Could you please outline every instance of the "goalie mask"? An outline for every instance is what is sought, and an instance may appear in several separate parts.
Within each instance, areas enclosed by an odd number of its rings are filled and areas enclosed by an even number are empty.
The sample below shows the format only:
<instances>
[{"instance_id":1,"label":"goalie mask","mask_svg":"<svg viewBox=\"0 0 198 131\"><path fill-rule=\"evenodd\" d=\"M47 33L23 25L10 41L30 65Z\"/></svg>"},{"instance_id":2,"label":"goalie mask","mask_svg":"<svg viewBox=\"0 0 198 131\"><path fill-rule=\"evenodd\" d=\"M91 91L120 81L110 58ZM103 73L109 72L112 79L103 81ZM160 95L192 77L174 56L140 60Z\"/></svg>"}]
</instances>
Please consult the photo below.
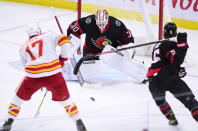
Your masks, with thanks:
<instances>
[{"instance_id":1,"label":"goalie mask","mask_svg":"<svg viewBox=\"0 0 198 131\"><path fill-rule=\"evenodd\" d=\"M28 37L30 37L41 34L41 30L38 24L34 23L33 24L29 24L26 29L26 34L27 32Z\"/></svg>"},{"instance_id":2,"label":"goalie mask","mask_svg":"<svg viewBox=\"0 0 198 131\"><path fill-rule=\"evenodd\" d=\"M107 25L109 20L109 16L107 11L105 10L98 10L96 13L95 17L96 21L96 24L99 28L101 32L102 33L103 33Z\"/></svg>"},{"instance_id":3,"label":"goalie mask","mask_svg":"<svg viewBox=\"0 0 198 131\"><path fill-rule=\"evenodd\" d=\"M177 35L177 27L175 23L173 22L167 22L164 27L164 30L163 34L165 39L173 37Z\"/></svg>"}]
</instances>

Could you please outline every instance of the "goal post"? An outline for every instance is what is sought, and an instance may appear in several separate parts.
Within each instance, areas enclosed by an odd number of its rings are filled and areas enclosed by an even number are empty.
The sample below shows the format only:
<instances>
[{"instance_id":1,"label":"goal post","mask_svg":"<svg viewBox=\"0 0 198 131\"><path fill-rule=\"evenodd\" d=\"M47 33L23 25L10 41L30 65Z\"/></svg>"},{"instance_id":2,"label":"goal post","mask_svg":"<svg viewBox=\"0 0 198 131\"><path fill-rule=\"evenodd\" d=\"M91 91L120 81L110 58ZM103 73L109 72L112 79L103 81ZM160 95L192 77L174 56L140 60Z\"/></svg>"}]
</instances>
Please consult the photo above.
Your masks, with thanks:
<instances>
[{"instance_id":1,"label":"goal post","mask_svg":"<svg viewBox=\"0 0 198 131\"><path fill-rule=\"evenodd\" d=\"M159 7L159 38L158 36L159 40L163 39L163 27L164 13L164 0L160 0Z\"/></svg>"}]
</instances>

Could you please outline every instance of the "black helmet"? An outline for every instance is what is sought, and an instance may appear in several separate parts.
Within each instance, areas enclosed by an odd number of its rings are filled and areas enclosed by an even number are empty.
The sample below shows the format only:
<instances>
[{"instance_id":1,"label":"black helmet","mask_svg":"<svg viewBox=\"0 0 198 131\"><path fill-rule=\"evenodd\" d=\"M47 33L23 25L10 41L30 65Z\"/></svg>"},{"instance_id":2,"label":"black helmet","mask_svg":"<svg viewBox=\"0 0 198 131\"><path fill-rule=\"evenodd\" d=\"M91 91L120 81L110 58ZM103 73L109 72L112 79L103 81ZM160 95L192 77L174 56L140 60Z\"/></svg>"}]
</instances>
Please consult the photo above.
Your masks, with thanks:
<instances>
[{"instance_id":1,"label":"black helmet","mask_svg":"<svg viewBox=\"0 0 198 131\"><path fill-rule=\"evenodd\" d=\"M164 30L163 34L165 39L168 38L173 37L177 35L177 27L175 23L173 22L167 22L164 27Z\"/></svg>"}]
</instances>

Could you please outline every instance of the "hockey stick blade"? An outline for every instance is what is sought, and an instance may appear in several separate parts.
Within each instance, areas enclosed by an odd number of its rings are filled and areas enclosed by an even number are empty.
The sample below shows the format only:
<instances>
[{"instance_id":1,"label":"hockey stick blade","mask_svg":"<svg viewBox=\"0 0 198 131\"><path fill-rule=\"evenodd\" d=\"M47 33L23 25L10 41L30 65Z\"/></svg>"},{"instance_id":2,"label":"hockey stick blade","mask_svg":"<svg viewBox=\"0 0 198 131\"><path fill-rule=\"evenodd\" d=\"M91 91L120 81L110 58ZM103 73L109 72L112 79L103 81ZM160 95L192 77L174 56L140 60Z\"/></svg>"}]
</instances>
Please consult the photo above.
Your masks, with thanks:
<instances>
[{"instance_id":1,"label":"hockey stick blade","mask_svg":"<svg viewBox=\"0 0 198 131\"><path fill-rule=\"evenodd\" d=\"M79 60L74 68L73 74L76 75L77 75L78 71L80 67L83 62L83 61L92 60L98 57L98 56L110 53L113 53L129 49L140 47L154 44L163 42L167 40L167 39L163 40L160 40L152 42L150 42L146 43L133 46L123 48L115 50L113 50L105 52L100 53L93 55L88 55L83 57Z\"/></svg>"},{"instance_id":2,"label":"hockey stick blade","mask_svg":"<svg viewBox=\"0 0 198 131\"><path fill-rule=\"evenodd\" d=\"M74 68L73 74L74 73L76 76L78 72L80 67L84 60L85 61L92 60L98 57L99 56L93 55L89 55L91 56L86 56L81 58L76 64Z\"/></svg>"}]
</instances>

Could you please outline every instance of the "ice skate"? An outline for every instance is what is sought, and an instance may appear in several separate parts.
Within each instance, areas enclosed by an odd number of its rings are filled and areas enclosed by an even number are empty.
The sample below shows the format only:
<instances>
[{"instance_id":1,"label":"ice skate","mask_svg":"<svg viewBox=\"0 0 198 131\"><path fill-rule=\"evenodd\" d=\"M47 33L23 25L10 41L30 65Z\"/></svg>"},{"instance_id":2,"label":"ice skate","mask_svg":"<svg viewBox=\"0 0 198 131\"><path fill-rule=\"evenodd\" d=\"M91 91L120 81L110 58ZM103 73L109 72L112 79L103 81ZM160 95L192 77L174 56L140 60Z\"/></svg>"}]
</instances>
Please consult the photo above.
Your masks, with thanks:
<instances>
[{"instance_id":1,"label":"ice skate","mask_svg":"<svg viewBox=\"0 0 198 131\"><path fill-rule=\"evenodd\" d=\"M77 130L80 131L87 131L87 129L86 129L84 124L83 123L81 119L80 119L76 121Z\"/></svg>"},{"instance_id":2,"label":"ice skate","mask_svg":"<svg viewBox=\"0 0 198 131\"><path fill-rule=\"evenodd\" d=\"M12 126L12 124L14 120L10 118L6 121L5 122L1 128L0 126L0 131L10 131Z\"/></svg>"},{"instance_id":3,"label":"ice skate","mask_svg":"<svg viewBox=\"0 0 198 131\"><path fill-rule=\"evenodd\" d=\"M174 120L169 120L169 123L168 124L172 126L177 126L178 125L178 121L176 119Z\"/></svg>"}]
</instances>

